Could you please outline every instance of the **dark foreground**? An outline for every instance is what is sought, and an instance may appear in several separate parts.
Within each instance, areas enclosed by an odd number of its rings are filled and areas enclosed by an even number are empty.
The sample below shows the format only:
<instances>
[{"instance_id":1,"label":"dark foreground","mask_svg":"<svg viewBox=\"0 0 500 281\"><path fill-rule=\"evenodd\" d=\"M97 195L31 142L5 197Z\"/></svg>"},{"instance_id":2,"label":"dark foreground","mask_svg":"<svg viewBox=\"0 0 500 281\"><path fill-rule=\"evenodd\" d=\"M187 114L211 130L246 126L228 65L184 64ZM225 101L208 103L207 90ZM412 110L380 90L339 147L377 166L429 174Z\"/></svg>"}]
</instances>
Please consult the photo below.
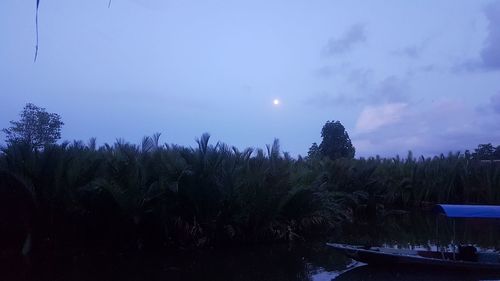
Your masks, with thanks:
<instances>
[{"instance_id":1,"label":"dark foreground","mask_svg":"<svg viewBox=\"0 0 500 281\"><path fill-rule=\"evenodd\" d=\"M252 248L242 248L235 250L230 249L213 251L205 250L200 252L178 253L162 256L136 256L132 257L100 255L73 257L44 257L32 262L31 266L26 265L22 260L4 259L1 280L119 280L123 281L184 280L330 280L337 272L346 268L350 260L332 253L321 244L292 247L286 245ZM319 279L314 276L324 278Z\"/></svg>"},{"instance_id":2,"label":"dark foreground","mask_svg":"<svg viewBox=\"0 0 500 281\"><path fill-rule=\"evenodd\" d=\"M325 240L314 243L288 243L228 248L215 250L208 248L193 250L162 251L161 255L145 254L145 251L127 255L123 254L109 254L95 252L91 254L65 254L55 255L47 251L28 260L6 256L0 257L0 280L80 281L87 280L149 281L162 280L184 281L201 280L260 280L288 281L299 280L315 281L320 280L454 280L500 280L500 275L457 272L411 268L391 267L370 267L354 262L326 246ZM415 212L396 216L387 216L383 219L372 221L362 221L346 226L344 232L327 240L333 242L363 245L386 245L392 247L411 248L415 245L425 248L440 245L449 245L451 237L455 234L457 240L473 243L482 248L500 248L498 244L499 222L456 221L454 233L450 223L446 221L440 222L438 230L435 217Z\"/></svg>"},{"instance_id":3,"label":"dark foreground","mask_svg":"<svg viewBox=\"0 0 500 281\"><path fill-rule=\"evenodd\" d=\"M196 280L273 280L277 281L294 280L334 280L338 281L355 280L463 280L500 280L500 274L489 274L445 271L406 267L393 268L389 267L373 267L354 262L332 251L320 243L294 246L283 245L232 250L205 251L197 253L179 253L169 256L137 256L133 257L100 255L73 257L44 257L32 262L31 266L27 265L21 260L3 259L0 280L66 280L113 280L128 281L183 280L187 281Z\"/></svg>"}]
</instances>

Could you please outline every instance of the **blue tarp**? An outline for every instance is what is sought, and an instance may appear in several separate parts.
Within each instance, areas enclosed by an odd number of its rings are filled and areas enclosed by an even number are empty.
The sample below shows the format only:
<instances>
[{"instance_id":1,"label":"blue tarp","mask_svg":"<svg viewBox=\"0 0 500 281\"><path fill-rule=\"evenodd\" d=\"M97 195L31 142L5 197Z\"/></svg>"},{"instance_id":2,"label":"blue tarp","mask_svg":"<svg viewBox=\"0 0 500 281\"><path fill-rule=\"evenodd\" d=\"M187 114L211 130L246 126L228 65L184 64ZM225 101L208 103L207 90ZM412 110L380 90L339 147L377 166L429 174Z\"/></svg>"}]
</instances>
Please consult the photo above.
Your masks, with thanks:
<instances>
[{"instance_id":1,"label":"blue tarp","mask_svg":"<svg viewBox=\"0 0 500 281\"><path fill-rule=\"evenodd\" d=\"M458 205L442 204L438 204L435 208L438 213L446 215L447 217L458 218L500 218L500 206L484 205Z\"/></svg>"}]
</instances>

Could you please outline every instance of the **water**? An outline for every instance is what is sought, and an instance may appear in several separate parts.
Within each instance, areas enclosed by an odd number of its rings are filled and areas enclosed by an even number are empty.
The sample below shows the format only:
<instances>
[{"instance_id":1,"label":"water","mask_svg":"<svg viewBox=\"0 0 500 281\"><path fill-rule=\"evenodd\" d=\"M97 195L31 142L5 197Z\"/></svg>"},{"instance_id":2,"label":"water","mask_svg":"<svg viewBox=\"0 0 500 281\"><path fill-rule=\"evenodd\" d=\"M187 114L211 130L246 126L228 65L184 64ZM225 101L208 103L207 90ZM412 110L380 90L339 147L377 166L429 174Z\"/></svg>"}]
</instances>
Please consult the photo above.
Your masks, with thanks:
<instances>
[{"instance_id":1,"label":"water","mask_svg":"<svg viewBox=\"0 0 500 281\"><path fill-rule=\"evenodd\" d=\"M154 281L155 280L191 281L196 280L233 280L244 281L251 280L300 281L385 280L500 280L500 275L469 274L434 271L426 271L404 268L386 268L370 267L347 258L326 247L324 240L313 243L263 245L256 247L243 247L219 250L187 251L172 253L165 253L160 256L149 255L128 257L123 255L112 256L104 254L97 254L90 256L66 257L48 256L35 261L28 267L14 261L2 262L4 280L86 280ZM429 248L444 247L454 240L472 243L483 248L498 248L499 223L461 221L455 222L455 231L452 224L446 221L436 224L434 217L415 213L410 215L396 216L387 216L376 220L359 222L328 240L338 242L346 242L355 244L386 245L403 248L416 247Z\"/></svg>"}]
</instances>

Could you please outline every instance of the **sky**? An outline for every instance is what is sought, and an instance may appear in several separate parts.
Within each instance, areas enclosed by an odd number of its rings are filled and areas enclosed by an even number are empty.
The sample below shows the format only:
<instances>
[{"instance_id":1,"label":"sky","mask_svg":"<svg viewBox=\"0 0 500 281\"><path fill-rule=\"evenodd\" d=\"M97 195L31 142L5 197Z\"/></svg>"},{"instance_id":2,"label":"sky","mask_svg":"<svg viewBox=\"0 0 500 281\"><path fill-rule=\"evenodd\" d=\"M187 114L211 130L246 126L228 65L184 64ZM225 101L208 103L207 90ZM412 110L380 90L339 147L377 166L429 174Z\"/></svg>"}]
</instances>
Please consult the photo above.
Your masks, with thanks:
<instances>
[{"instance_id":1,"label":"sky","mask_svg":"<svg viewBox=\"0 0 500 281\"><path fill-rule=\"evenodd\" d=\"M30 102L60 115L64 123L62 138L68 140L86 140L95 136L100 144L121 138L139 144L143 136L161 132L161 142L194 146L196 138L208 131L213 143L221 141L239 148L263 147L278 137L282 150L295 155L305 155L313 142L321 142L321 129L327 120L338 120L345 126L359 157L406 155L410 149L416 155L427 156L474 148L483 143L500 144L500 0L399 1L241 0L113 0L108 9L108 0L40 0L39 17L39 57L34 63L35 39L35 1L1 0L0 8L0 128L8 128L10 120L16 120L24 105Z\"/></svg>"}]
</instances>

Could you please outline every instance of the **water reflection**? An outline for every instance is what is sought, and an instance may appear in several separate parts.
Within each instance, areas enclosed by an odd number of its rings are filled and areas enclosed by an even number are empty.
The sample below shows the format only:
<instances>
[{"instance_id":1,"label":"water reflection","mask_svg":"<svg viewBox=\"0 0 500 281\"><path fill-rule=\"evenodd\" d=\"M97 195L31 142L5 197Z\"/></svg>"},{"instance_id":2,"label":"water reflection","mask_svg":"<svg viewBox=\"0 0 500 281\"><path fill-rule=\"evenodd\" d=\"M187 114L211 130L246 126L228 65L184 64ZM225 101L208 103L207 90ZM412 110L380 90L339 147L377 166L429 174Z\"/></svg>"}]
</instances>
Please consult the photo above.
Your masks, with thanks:
<instances>
[{"instance_id":1,"label":"water reflection","mask_svg":"<svg viewBox=\"0 0 500 281\"><path fill-rule=\"evenodd\" d=\"M11 259L5 271L0 271L0 280L65 280L70 281L99 280L142 281L169 280L178 281L209 280L236 280L240 281L255 280L295 281L394 280L500 280L499 275L470 275L445 272L433 272L409 268L403 269L370 267L357 263L333 251L325 245L325 240L318 243L273 245L213 251L163 253L162 257L154 256L119 256L99 255L73 257L46 255L33 259L28 266L22 261L16 262ZM328 240L355 244L388 245L402 247L427 247L438 244L443 245L449 244L454 234L456 240L469 241L486 248L498 247L499 224L462 222L458 222L454 233L450 222L444 222L437 228L435 217L418 214L409 214L401 216L387 216L382 220L363 222L345 228L344 232ZM0 259L0 268L8 264Z\"/></svg>"},{"instance_id":2,"label":"water reflection","mask_svg":"<svg viewBox=\"0 0 500 281\"><path fill-rule=\"evenodd\" d=\"M12 264L3 273L0 269L0 280L63 280L67 281L100 280L143 281L167 280L178 281L211 280L247 281L254 280L295 281L329 281L337 277L338 273L352 265L352 261L331 251L322 243L316 244L296 245L292 247L288 245L279 245L211 251L204 251L197 253L174 253L160 257L133 257L98 255L82 257L44 257L34 261L32 266L28 267L22 263Z\"/></svg>"},{"instance_id":3,"label":"water reflection","mask_svg":"<svg viewBox=\"0 0 500 281\"><path fill-rule=\"evenodd\" d=\"M500 274L486 273L450 272L452 271L432 270L428 269L424 270L416 268L406 267L391 268L375 267L366 265L357 267L340 274L332 280L339 281L397 281L395 280L414 281L428 280L437 281L454 281L458 280L467 281L492 280L500 280Z\"/></svg>"},{"instance_id":4,"label":"water reflection","mask_svg":"<svg viewBox=\"0 0 500 281\"><path fill-rule=\"evenodd\" d=\"M434 246L445 246L455 242L466 244L473 244L485 248L500 248L500 240L498 240L498 234L500 234L500 220L496 220L488 219L484 220L478 219L456 219L452 220L444 217L437 217L432 213L413 212L401 215L388 215L377 220L363 221L347 226L343 235L331 238L339 242L343 242L351 244L374 245L380 246L385 245L403 248L410 248L416 246L427 248Z\"/></svg>"}]
</instances>

